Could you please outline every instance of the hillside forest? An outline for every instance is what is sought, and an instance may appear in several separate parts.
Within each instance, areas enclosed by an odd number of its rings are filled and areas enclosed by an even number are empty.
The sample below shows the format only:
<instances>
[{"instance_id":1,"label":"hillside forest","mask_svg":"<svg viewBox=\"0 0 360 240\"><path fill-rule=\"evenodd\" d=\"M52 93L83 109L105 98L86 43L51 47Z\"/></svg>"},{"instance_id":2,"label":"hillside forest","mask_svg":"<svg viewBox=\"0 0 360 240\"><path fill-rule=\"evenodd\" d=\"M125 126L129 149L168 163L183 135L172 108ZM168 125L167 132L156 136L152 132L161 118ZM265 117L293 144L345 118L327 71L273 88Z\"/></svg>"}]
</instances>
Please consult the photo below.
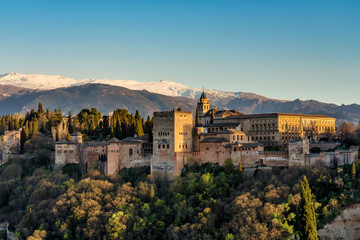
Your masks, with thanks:
<instances>
[{"instance_id":1,"label":"hillside forest","mask_svg":"<svg viewBox=\"0 0 360 240\"><path fill-rule=\"evenodd\" d=\"M149 167L123 169L116 175L102 175L96 168L83 173L77 164L69 164L59 167L55 167L52 156L54 149L54 141L68 138L71 132L81 132L86 140L105 140L114 137L121 139L129 136L151 134L152 120L149 115L145 121L138 110L134 115L123 109L115 110L111 116L102 116L95 108L82 110L74 117L69 112L65 122L61 110L45 111L40 103L38 109L29 111L25 116L19 114L1 116L0 131L13 130L22 127L21 138L21 155L0 166L0 223L7 221L11 230L18 239L208 239L317 239L316 231L334 219L345 208L360 201L360 168L358 162L349 165L327 168L320 164L313 166L297 166L267 170L254 169L250 171L234 165L231 159L227 159L223 166L210 163L201 164L188 163L180 176L173 177L163 173L150 174ZM338 127L338 138L344 143L340 146L345 148L352 144L359 144L360 128L343 123ZM0 239L5 232L0 232Z\"/></svg>"}]
</instances>

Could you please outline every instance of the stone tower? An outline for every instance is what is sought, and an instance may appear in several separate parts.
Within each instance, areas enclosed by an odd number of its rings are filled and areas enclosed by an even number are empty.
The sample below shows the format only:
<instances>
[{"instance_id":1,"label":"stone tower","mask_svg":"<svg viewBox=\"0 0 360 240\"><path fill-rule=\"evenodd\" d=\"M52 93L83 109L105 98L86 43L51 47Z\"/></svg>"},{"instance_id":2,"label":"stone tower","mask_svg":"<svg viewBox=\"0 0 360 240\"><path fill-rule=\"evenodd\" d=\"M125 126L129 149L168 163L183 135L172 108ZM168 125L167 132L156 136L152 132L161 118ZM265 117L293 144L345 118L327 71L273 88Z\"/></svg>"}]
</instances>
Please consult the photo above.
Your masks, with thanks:
<instances>
[{"instance_id":1,"label":"stone tower","mask_svg":"<svg viewBox=\"0 0 360 240\"><path fill-rule=\"evenodd\" d=\"M82 134L78 132L74 132L76 133L72 133L71 136L71 141L75 143L80 143L84 142L82 140Z\"/></svg>"},{"instance_id":2,"label":"stone tower","mask_svg":"<svg viewBox=\"0 0 360 240\"><path fill-rule=\"evenodd\" d=\"M187 153L191 153L193 148L193 112L175 111L166 111L164 112L154 112L153 133L153 153L151 167L152 172L159 170L179 175L184 165L184 157Z\"/></svg>"},{"instance_id":3,"label":"stone tower","mask_svg":"<svg viewBox=\"0 0 360 240\"><path fill-rule=\"evenodd\" d=\"M206 97L204 90L203 91L203 92L201 96L197 105L197 108L199 113L199 117L201 117L205 115L209 110L210 109L210 105L208 99Z\"/></svg>"}]
</instances>

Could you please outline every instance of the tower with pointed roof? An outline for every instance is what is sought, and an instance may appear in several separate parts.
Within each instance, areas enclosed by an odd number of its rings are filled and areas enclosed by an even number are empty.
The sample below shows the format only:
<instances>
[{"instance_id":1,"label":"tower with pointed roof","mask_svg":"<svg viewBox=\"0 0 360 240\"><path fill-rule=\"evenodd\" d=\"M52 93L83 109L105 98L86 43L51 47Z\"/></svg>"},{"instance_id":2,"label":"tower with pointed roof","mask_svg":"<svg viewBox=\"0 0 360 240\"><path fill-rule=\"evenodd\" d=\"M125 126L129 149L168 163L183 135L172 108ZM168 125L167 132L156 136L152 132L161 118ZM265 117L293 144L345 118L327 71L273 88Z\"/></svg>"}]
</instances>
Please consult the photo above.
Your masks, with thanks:
<instances>
[{"instance_id":1,"label":"tower with pointed roof","mask_svg":"<svg viewBox=\"0 0 360 240\"><path fill-rule=\"evenodd\" d=\"M200 117L204 116L210 109L210 105L208 99L206 97L204 89L203 90L203 91L200 98L198 103L197 106L198 112Z\"/></svg>"}]
</instances>

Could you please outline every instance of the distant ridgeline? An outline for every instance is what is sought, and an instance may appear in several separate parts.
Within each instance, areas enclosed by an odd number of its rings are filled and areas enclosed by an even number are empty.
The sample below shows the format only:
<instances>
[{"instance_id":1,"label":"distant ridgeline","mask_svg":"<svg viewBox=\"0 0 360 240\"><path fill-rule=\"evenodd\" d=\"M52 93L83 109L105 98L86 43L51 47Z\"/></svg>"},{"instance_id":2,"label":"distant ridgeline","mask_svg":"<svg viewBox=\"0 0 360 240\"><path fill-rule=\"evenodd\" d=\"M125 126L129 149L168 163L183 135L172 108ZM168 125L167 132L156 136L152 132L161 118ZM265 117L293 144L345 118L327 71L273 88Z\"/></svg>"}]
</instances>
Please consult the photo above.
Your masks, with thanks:
<instances>
[{"instance_id":1,"label":"distant ridgeline","mask_svg":"<svg viewBox=\"0 0 360 240\"><path fill-rule=\"evenodd\" d=\"M26 86L32 89L23 88L29 76L20 74L16 74L17 83L13 82L14 79L11 73L8 78L0 79L0 84L10 84L20 86L0 85L0 114L12 114L16 112L20 112L25 113L31 109L36 108L38 103L42 102L47 108L51 110L60 108L65 114L69 111L76 113L80 112L83 108L96 108L106 116L115 109L128 109L132 114L138 109L144 116L151 115L155 111L165 111L176 107L180 107L186 111L194 111L194 106L198 98L202 94L201 90L182 85L174 84L168 85L166 81L154 83L137 82L136 86L126 85L130 82L121 82L120 86L108 85L115 84L115 81L108 81L95 84L93 80L86 84L81 85L75 84L67 84L63 77L48 79L40 85L32 85ZM257 114L278 112L293 113L318 114L330 116L342 120L357 122L360 120L360 104L338 105L311 100L304 100L297 99L292 101L273 99L251 93L239 92L224 92L216 90L210 90L206 93L213 105L221 109L231 109L239 111L246 114ZM33 76L32 80L38 80L38 76Z\"/></svg>"}]
</instances>

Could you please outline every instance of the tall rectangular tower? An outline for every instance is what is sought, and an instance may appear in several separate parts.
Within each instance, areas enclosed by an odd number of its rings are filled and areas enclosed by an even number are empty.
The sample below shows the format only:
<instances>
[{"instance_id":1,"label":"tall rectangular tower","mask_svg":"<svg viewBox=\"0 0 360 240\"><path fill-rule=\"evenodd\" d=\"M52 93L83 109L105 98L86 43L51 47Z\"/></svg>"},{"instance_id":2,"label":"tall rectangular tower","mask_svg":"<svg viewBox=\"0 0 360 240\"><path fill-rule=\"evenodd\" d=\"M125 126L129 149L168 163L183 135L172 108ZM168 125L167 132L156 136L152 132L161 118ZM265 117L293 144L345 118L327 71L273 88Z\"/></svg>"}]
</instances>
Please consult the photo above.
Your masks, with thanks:
<instances>
[{"instance_id":1,"label":"tall rectangular tower","mask_svg":"<svg viewBox=\"0 0 360 240\"><path fill-rule=\"evenodd\" d=\"M183 165L182 157L184 153L189 153L192 151L193 135L193 112L175 111L167 111L165 112L154 112L153 133L153 155L151 167L152 172L155 171L163 171L176 174L181 172Z\"/></svg>"}]
</instances>

